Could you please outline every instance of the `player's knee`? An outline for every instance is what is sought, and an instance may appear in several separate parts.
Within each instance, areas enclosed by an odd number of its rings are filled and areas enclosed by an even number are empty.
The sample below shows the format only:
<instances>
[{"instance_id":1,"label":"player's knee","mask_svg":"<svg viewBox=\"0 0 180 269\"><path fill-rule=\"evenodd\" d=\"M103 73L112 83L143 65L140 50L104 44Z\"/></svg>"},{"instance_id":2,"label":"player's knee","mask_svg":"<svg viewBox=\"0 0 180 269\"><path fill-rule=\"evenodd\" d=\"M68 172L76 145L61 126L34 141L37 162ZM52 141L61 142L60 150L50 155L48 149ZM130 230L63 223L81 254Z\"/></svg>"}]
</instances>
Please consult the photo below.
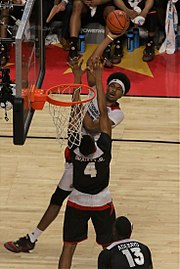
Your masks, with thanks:
<instances>
[{"instance_id":1,"label":"player's knee","mask_svg":"<svg viewBox=\"0 0 180 269\"><path fill-rule=\"evenodd\" d=\"M66 191L61 189L58 187L57 187L51 198L50 203L50 204L59 205L57 206L62 206L63 202L68 196L71 192L70 191Z\"/></svg>"}]
</instances>

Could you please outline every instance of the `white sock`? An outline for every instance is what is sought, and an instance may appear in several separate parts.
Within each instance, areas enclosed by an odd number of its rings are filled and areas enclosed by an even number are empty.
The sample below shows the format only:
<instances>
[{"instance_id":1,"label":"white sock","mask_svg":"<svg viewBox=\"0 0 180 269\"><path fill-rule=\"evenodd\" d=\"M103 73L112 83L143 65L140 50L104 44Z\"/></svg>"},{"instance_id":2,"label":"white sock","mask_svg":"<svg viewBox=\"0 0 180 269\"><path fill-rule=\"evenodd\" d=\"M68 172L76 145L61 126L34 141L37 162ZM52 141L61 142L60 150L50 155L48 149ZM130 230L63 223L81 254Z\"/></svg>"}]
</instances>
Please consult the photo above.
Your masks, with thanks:
<instances>
[{"instance_id":1,"label":"white sock","mask_svg":"<svg viewBox=\"0 0 180 269\"><path fill-rule=\"evenodd\" d=\"M33 244L41 234L42 232L40 229L36 228L30 233L28 233L28 234L30 238L30 240Z\"/></svg>"}]
</instances>

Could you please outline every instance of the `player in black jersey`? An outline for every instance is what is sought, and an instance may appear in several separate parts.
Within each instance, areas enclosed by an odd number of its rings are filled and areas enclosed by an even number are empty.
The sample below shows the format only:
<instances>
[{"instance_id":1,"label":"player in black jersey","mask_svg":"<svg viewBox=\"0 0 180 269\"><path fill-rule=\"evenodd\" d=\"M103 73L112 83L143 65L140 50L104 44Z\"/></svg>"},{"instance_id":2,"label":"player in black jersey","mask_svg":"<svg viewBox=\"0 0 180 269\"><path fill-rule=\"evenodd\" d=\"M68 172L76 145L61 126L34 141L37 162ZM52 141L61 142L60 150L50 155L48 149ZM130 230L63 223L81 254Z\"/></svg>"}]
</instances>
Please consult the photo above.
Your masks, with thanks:
<instances>
[{"instance_id":1,"label":"player in black jersey","mask_svg":"<svg viewBox=\"0 0 180 269\"><path fill-rule=\"evenodd\" d=\"M113 233L115 241L100 253L98 259L98 269L131 269L129 268L138 269L153 269L153 265L152 261L151 252L149 248L144 244L136 240L130 239L132 231L132 224L126 217L122 216L117 218L113 226Z\"/></svg>"},{"instance_id":2,"label":"player in black jersey","mask_svg":"<svg viewBox=\"0 0 180 269\"><path fill-rule=\"evenodd\" d=\"M96 234L96 239L97 243L103 246L109 245L112 241L112 226L115 220L115 212L110 193L108 189L110 168L109 167L111 159L111 143L112 145L111 137L112 125L108 115L104 90L102 83L103 64L99 58L94 59L96 60L92 60L92 71L96 79L98 104L100 115L99 120L100 136L96 143L93 136L89 135L83 135L80 146L71 149L71 159L73 163L73 189L68 199L65 215L63 235L64 243L63 250L59 262L59 269L70 268L74 251L77 245L77 243L87 239L88 227L88 222L91 218ZM71 119L70 124L74 120Z\"/></svg>"}]
</instances>

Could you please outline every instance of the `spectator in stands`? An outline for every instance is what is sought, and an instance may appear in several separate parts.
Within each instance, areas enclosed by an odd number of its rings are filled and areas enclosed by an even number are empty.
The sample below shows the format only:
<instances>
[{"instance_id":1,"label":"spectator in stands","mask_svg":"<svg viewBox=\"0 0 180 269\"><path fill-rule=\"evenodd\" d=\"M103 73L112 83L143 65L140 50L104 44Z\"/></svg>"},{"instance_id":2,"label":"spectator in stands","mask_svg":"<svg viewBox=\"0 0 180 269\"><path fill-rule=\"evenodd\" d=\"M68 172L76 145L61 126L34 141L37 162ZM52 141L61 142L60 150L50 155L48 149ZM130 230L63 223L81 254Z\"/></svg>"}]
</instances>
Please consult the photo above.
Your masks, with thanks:
<instances>
[{"instance_id":1,"label":"spectator in stands","mask_svg":"<svg viewBox=\"0 0 180 269\"><path fill-rule=\"evenodd\" d=\"M106 248L102 250L98 257L98 269L125 269L123 268L129 269L133 268L135 269L139 268L144 269L153 269L152 253L148 246L141 242L130 238L132 233L133 226L129 219L124 216L119 216L116 220L113 226L114 242Z\"/></svg>"},{"instance_id":2,"label":"spectator in stands","mask_svg":"<svg viewBox=\"0 0 180 269\"><path fill-rule=\"evenodd\" d=\"M157 11L158 22L160 29L163 29L164 31L165 26L165 22L166 14L167 4L169 0L155 0L155 4ZM180 25L180 0L177 0L175 3L176 8L178 15L178 25Z\"/></svg>"},{"instance_id":3,"label":"spectator in stands","mask_svg":"<svg viewBox=\"0 0 180 269\"><path fill-rule=\"evenodd\" d=\"M13 30L13 27L18 19L21 19L22 13L22 5L26 4L24 0L14 0L11 2L6 0L2 0L1 2L0 19L0 37L1 39L8 38L13 38L15 33L15 27ZM3 44L7 47L10 45L6 43L7 44ZM12 9L12 4L15 4Z\"/></svg>"},{"instance_id":4,"label":"spectator in stands","mask_svg":"<svg viewBox=\"0 0 180 269\"><path fill-rule=\"evenodd\" d=\"M154 0L139 0L135 1L129 0L114 0L114 3L117 8L122 10L126 12L130 19L133 20L139 16L144 17L140 20L142 24L138 24L138 20L133 23L131 23L130 27L131 27L135 24L139 25L140 26L146 27L148 31L148 38L145 49L144 48L143 55L143 61L147 62L153 60L155 54L154 41L157 23L157 12L154 7ZM109 60L107 62L108 67L112 67L112 63L116 64L120 63L121 59L123 55L122 37L121 37L117 39L116 38L113 55L112 52L112 45L108 46L104 53L104 57ZM133 9L138 6L141 10L141 13L139 14Z\"/></svg>"},{"instance_id":5,"label":"spectator in stands","mask_svg":"<svg viewBox=\"0 0 180 269\"><path fill-rule=\"evenodd\" d=\"M60 41L60 42L65 50L68 50L69 48L69 22L72 10L72 1L70 0L54 0L54 2L49 0L43 0L43 17L44 25L48 27L47 28L49 27L51 22L56 20L58 21L62 21L62 23L61 30L62 28L61 36L59 37Z\"/></svg>"},{"instance_id":6,"label":"spectator in stands","mask_svg":"<svg viewBox=\"0 0 180 269\"><path fill-rule=\"evenodd\" d=\"M70 20L70 43L69 60L73 59L78 56L78 43L79 39L78 38L81 28L81 24L84 25L91 22L99 22L100 24L105 26L105 18L109 12L115 9L111 0L82 0L84 1L78 0L73 0L73 5L72 14Z\"/></svg>"},{"instance_id":7,"label":"spectator in stands","mask_svg":"<svg viewBox=\"0 0 180 269\"><path fill-rule=\"evenodd\" d=\"M167 5L170 0L165 0L163 1L159 0L155 0L155 5L157 10L158 26L158 34L157 47L159 48L162 43L163 43L165 38L166 38L165 25L166 27L166 21ZM176 8L177 13L178 17L178 25L180 25L180 0L175 0L171 1L173 2ZM174 18L173 19L174 21Z\"/></svg>"},{"instance_id":8,"label":"spectator in stands","mask_svg":"<svg viewBox=\"0 0 180 269\"><path fill-rule=\"evenodd\" d=\"M164 40L165 36L165 26L166 12L168 0L163 0L165 1L159 0L155 0L155 5L157 12L157 30L158 34L157 41L157 47L159 47Z\"/></svg>"},{"instance_id":9,"label":"spectator in stands","mask_svg":"<svg viewBox=\"0 0 180 269\"><path fill-rule=\"evenodd\" d=\"M1 22L0 27L0 38L5 38L9 37L7 30L7 26L8 26L10 22L11 24L10 18L10 14L14 15L16 12L16 8L15 10L11 10L11 13L10 10L7 6L6 8L2 8L0 11ZM16 4L20 4L20 5L24 4L25 1L23 0L13 0L12 3ZM1 1L1 3L2 5L6 3L6 4L9 2L6 0ZM13 22L14 24L14 19Z\"/></svg>"}]
</instances>

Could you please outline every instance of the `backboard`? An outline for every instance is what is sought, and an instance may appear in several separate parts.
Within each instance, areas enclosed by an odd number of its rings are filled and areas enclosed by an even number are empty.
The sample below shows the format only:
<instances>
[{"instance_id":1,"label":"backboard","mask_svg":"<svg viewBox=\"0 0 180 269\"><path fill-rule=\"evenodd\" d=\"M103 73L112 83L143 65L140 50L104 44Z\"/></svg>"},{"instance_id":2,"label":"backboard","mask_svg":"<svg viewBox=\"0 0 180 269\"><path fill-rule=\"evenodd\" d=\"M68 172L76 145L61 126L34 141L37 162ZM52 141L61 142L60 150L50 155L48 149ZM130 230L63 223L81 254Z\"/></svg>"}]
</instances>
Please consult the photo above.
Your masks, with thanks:
<instances>
[{"instance_id":1,"label":"backboard","mask_svg":"<svg viewBox=\"0 0 180 269\"><path fill-rule=\"evenodd\" d=\"M23 145L25 141L32 118L33 118L34 110L31 106L30 97L30 91L34 84L37 88L41 87L44 77L45 71L45 57L44 46L42 10L42 0L28 0L26 3L20 24L17 32L15 38L15 53L16 75L16 91L14 100L13 111L13 143L16 145Z\"/></svg>"}]
</instances>

